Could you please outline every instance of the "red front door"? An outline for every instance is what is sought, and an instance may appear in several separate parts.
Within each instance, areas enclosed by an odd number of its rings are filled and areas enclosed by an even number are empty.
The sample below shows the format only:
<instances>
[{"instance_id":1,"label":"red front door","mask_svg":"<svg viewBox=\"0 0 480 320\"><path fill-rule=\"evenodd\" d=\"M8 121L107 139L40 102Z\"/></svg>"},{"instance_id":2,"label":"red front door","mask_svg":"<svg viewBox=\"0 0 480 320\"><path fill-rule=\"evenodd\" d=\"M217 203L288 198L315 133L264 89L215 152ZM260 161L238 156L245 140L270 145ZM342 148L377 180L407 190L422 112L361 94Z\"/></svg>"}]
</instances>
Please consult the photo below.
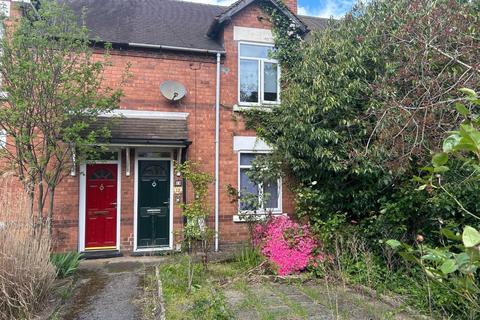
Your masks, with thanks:
<instances>
[{"instance_id":1,"label":"red front door","mask_svg":"<svg viewBox=\"0 0 480 320\"><path fill-rule=\"evenodd\" d=\"M86 215L85 244L86 250L107 249L116 249L116 243L117 201L117 164L88 164L86 176Z\"/></svg>"}]
</instances>

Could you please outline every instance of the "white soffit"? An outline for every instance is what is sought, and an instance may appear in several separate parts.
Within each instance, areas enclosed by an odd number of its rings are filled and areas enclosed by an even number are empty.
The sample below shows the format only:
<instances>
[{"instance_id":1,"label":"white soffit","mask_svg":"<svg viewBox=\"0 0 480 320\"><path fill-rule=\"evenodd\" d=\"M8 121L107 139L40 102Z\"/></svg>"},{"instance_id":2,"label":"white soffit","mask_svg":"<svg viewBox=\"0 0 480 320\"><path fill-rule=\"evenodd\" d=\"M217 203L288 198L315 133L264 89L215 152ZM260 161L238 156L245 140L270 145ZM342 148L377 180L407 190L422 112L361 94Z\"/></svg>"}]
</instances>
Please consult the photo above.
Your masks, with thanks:
<instances>
[{"instance_id":1,"label":"white soffit","mask_svg":"<svg viewBox=\"0 0 480 320\"><path fill-rule=\"evenodd\" d=\"M267 29L255 28L242 27L238 26L234 26L234 41L246 41L261 42L266 43L273 44L274 42L273 36L271 30Z\"/></svg>"},{"instance_id":2,"label":"white soffit","mask_svg":"<svg viewBox=\"0 0 480 320\"><path fill-rule=\"evenodd\" d=\"M174 112L152 111L139 110L121 109L116 109L106 114L102 114L101 117L120 117L142 119L155 119L176 120L186 120L189 114L181 112Z\"/></svg>"},{"instance_id":3,"label":"white soffit","mask_svg":"<svg viewBox=\"0 0 480 320\"><path fill-rule=\"evenodd\" d=\"M270 151L273 149L268 145L261 139L254 136L234 136L234 151Z\"/></svg>"}]
</instances>

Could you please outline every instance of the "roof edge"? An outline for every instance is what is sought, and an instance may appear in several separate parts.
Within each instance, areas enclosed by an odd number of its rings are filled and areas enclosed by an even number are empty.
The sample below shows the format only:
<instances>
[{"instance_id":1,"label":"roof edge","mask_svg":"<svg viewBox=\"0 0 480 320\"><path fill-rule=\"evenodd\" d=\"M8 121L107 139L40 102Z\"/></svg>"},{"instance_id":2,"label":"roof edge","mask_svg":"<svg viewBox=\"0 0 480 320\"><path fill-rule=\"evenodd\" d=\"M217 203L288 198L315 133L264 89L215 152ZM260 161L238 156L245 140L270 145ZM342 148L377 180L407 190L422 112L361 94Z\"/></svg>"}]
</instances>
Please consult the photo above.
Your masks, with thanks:
<instances>
[{"instance_id":1,"label":"roof edge","mask_svg":"<svg viewBox=\"0 0 480 320\"><path fill-rule=\"evenodd\" d=\"M182 52L194 53L217 54L225 55L227 51L223 50L215 50L199 48L177 47L178 46L161 45L142 43L132 43L103 40L93 39L93 37L90 41L91 45L96 46L94 45L105 46L106 44L110 44L114 46L118 46L126 49L129 48L134 48L156 50L181 51Z\"/></svg>"},{"instance_id":2,"label":"roof edge","mask_svg":"<svg viewBox=\"0 0 480 320\"><path fill-rule=\"evenodd\" d=\"M196 48L180 47L176 46L160 45L151 44L139 43L126 43L131 47L144 48L155 49L159 49L170 50L181 51L199 53L206 53L221 54L225 54L226 52L225 50L219 51L220 50L215 50Z\"/></svg>"},{"instance_id":3,"label":"roof edge","mask_svg":"<svg viewBox=\"0 0 480 320\"><path fill-rule=\"evenodd\" d=\"M259 0L239 0L226 9L227 10L215 18L212 22L207 32L207 36L212 38L217 36L222 26L226 23L230 22L233 16L251 4ZM286 6L282 5L276 0L263 0L269 2L276 8L286 15L289 19L297 24L303 34L309 31L306 25L292 12Z\"/></svg>"}]
</instances>

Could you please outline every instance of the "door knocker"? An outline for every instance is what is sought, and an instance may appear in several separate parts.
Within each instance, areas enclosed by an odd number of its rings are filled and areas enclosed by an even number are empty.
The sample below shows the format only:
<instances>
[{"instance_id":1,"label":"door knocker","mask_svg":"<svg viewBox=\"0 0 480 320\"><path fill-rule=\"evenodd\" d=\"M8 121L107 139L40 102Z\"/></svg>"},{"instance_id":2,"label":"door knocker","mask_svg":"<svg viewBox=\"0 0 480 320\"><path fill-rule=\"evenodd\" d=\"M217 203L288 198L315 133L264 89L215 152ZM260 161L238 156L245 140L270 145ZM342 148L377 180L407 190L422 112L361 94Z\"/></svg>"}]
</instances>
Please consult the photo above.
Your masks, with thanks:
<instances>
[{"instance_id":1,"label":"door knocker","mask_svg":"<svg viewBox=\"0 0 480 320\"><path fill-rule=\"evenodd\" d=\"M152 186L154 189L157 185L156 181L154 180L152 184Z\"/></svg>"},{"instance_id":2,"label":"door knocker","mask_svg":"<svg viewBox=\"0 0 480 320\"><path fill-rule=\"evenodd\" d=\"M99 188L100 191L103 191L104 190L104 186L102 183Z\"/></svg>"}]
</instances>

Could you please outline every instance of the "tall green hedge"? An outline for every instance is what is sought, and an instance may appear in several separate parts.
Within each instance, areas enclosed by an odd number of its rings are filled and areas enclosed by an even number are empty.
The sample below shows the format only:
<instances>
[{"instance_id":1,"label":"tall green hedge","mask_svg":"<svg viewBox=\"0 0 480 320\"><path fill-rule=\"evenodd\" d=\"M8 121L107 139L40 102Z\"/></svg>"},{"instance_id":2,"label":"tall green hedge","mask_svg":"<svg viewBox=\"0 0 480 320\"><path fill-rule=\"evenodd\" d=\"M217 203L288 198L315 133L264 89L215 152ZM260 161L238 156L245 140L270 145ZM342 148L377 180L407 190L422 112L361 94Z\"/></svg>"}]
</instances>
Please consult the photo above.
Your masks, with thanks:
<instances>
[{"instance_id":1,"label":"tall green hedge","mask_svg":"<svg viewBox=\"0 0 480 320\"><path fill-rule=\"evenodd\" d=\"M375 0L366 5L357 6L341 20L332 20L326 29L309 35L306 41L299 41L295 27L273 9L266 9L272 17L278 50L276 54L282 65L282 80L281 105L272 112L250 111L245 113L247 125L256 129L258 135L274 146L275 152L272 159L281 159L284 173L290 176L295 191L298 215L307 217L325 237L344 223L360 225L373 238L380 238L379 226L384 226L388 233L400 233L403 238L411 238L420 228L433 228L458 214L453 204L450 210L444 211L434 209L444 200L434 192L416 192L411 179L428 161L430 152L435 151L445 132L457 126L459 120L453 107L460 87L478 88L480 81L478 55L480 51L479 18L480 1L426 0ZM456 185L467 172L452 173L452 186ZM469 186L478 194L478 186Z\"/></svg>"}]
</instances>

